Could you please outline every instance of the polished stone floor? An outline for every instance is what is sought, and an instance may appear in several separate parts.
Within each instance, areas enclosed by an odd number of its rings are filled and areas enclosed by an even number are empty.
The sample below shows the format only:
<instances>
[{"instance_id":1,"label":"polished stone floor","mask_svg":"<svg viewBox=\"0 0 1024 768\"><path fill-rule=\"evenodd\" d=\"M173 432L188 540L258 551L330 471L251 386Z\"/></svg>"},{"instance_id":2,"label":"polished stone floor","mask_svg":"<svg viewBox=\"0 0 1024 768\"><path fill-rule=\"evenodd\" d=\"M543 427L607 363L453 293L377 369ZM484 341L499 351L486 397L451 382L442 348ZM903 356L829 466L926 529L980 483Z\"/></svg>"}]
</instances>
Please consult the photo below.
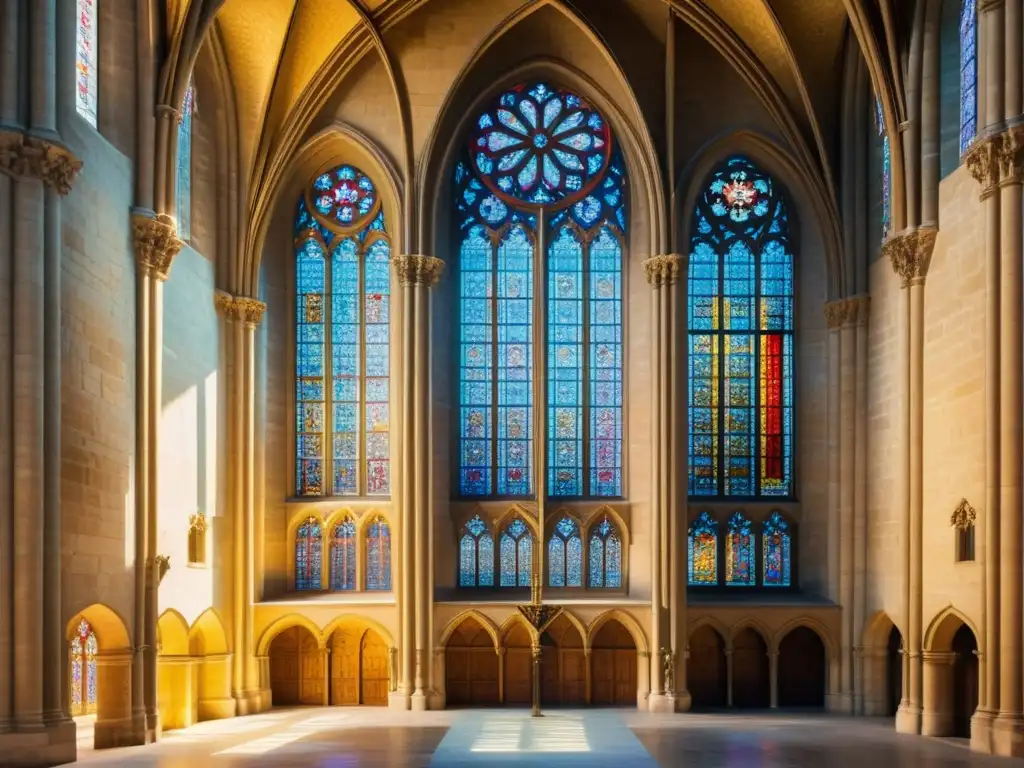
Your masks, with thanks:
<instances>
[{"instance_id":1,"label":"polished stone floor","mask_svg":"<svg viewBox=\"0 0 1024 768\"><path fill-rule=\"evenodd\" d=\"M543 719L531 719L525 710L503 710L406 713L378 709L284 709L249 717L202 723L188 729L166 733L159 745L94 752L89 746L89 722L81 723L79 761L90 766L201 768L208 766L313 766L317 768L408 767L436 768L502 765L603 768L786 768L808 766L831 768L990 768L1020 765L1017 761L974 755L964 742L895 735L889 722L809 714L717 715L651 715L630 710L552 711Z\"/></svg>"}]
</instances>

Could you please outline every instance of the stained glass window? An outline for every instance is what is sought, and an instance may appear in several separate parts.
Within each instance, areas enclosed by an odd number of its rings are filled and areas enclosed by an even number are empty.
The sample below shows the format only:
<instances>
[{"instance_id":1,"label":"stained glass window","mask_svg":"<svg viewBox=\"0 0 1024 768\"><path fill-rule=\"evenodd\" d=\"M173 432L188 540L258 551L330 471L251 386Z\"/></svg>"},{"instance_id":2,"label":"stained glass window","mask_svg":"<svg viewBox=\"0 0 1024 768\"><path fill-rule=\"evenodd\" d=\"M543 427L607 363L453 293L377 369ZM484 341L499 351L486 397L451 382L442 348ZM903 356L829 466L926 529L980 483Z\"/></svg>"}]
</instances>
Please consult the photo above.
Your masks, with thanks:
<instances>
[{"instance_id":1,"label":"stained glass window","mask_svg":"<svg viewBox=\"0 0 1024 768\"><path fill-rule=\"evenodd\" d=\"M592 528L589 542L588 585L592 588L622 588L622 543L617 528L606 515L597 525Z\"/></svg>"},{"instance_id":2,"label":"stained glass window","mask_svg":"<svg viewBox=\"0 0 1024 768\"><path fill-rule=\"evenodd\" d=\"M769 518L764 522L762 532L762 545L763 567L762 584L767 587L791 587L791 541L790 526L786 519L778 512L772 512Z\"/></svg>"},{"instance_id":3,"label":"stained glass window","mask_svg":"<svg viewBox=\"0 0 1024 768\"><path fill-rule=\"evenodd\" d=\"M356 168L344 164L317 177L299 200L295 225L296 275L296 493L301 496L390 494L390 246L379 196L372 180Z\"/></svg>"},{"instance_id":4,"label":"stained glass window","mask_svg":"<svg viewBox=\"0 0 1024 768\"><path fill-rule=\"evenodd\" d=\"M331 589L335 591L347 591L357 589L356 580L356 523L351 517L346 517L341 521L335 524L331 544L331 573L330 577Z\"/></svg>"},{"instance_id":5,"label":"stained glass window","mask_svg":"<svg viewBox=\"0 0 1024 768\"><path fill-rule=\"evenodd\" d=\"M756 553L751 523L741 512L735 512L729 517L727 534L725 540L725 582L727 586L756 586Z\"/></svg>"},{"instance_id":6,"label":"stained glass window","mask_svg":"<svg viewBox=\"0 0 1024 768\"><path fill-rule=\"evenodd\" d=\"M295 587L296 591L320 590L322 586L321 576L322 568L322 528L320 523L315 517L310 517L301 524L296 531L295 544Z\"/></svg>"},{"instance_id":7,"label":"stained glass window","mask_svg":"<svg viewBox=\"0 0 1024 768\"><path fill-rule=\"evenodd\" d=\"M70 706L72 717L95 712L97 703L97 673L96 656L98 652L98 644L94 631L86 620L82 619L71 642L69 664L70 686Z\"/></svg>"},{"instance_id":8,"label":"stained glass window","mask_svg":"<svg viewBox=\"0 0 1024 768\"><path fill-rule=\"evenodd\" d=\"M366 590L391 591L391 544L389 523L381 516L377 515L369 521L366 534Z\"/></svg>"},{"instance_id":9,"label":"stained glass window","mask_svg":"<svg viewBox=\"0 0 1024 768\"><path fill-rule=\"evenodd\" d=\"M76 47L76 105L78 113L90 123L93 127L97 127L97 69L98 65L97 30L97 0L77 0Z\"/></svg>"},{"instance_id":10,"label":"stained glass window","mask_svg":"<svg viewBox=\"0 0 1024 768\"><path fill-rule=\"evenodd\" d=\"M548 542L548 563L549 583L550 587L583 587L583 549L579 526L572 518L566 516L559 519Z\"/></svg>"},{"instance_id":11,"label":"stained glass window","mask_svg":"<svg viewBox=\"0 0 1024 768\"><path fill-rule=\"evenodd\" d=\"M773 180L744 157L732 157L714 171L698 201L689 262L689 380L690 462L689 493L693 496L789 496L793 489L793 260L787 207Z\"/></svg>"},{"instance_id":12,"label":"stained glass window","mask_svg":"<svg viewBox=\"0 0 1024 768\"><path fill-rule=\"evenodd\" d=\"M976 0L963 0L960 15L960 147L961 155L966 151L976 136L977 125L977 19Z\"/></svg>"},{"instance_id":13,"label":"stained glass window","mask_svg":"<svg viewBox=\"0 0 1024 768\"><path fill-rule=\"evenodd\" d=\"M178 237L183 240L189 240L191 235L191 145L193 116L196 108L195 89L190 81L178 117L176 196L176 212Z\"/></svg>"},{"instance_id":14,"label":"stained glass window","mask_svg":"<svg viewBox=\"0 0 1024 768\"><path fill-rule=\"evenodd\" d=\"M527 587L531 585L533 546L533 537L529 528L521 518L515 517L506 526L502 532L499 542L500 558L500 587Z\"/></svg>"},{"instance_id":15,"label":"stained glass window","mask_svg":"<svg viewBox=\"0 0 1024 768\"><path fill-rule=\"evenodd\" d=\"M460 540L459 583L461 587L494 587L494 548L493 537L482 519L477 514L464 527L463 534Z\"/></svg>"},{"instance_id":16,"label":"stained glass window","mask_svg":"<svg viewBox=\"0 0 1024 768\"><path fill-rule=\"evenodd\" d=\"M691 525L688 532L688 548L689 552L688 573L688 584L692 586L713 586L718 584L718 523L706 512L702 512Z\"/></svg>"},{"instance_id":17,"label":"stained glass window","mask_svg":"<svg viewBox=\"0 0 1024 768\"><path fill-rule=\"evenodd\" d=\"M624 164L604 117L579 95L541 83L519 85L501 94L477 119L469 135L467 151L455 171L455 198L460 241L460 493L465 496L528 496L533 494L533 322L546 322L548 377L546 387L548 474L545 491L554 497L621 496L622 440L622 370L621 267L626 220ZM535 295L533 283L539 257L546 258L547 302ZM546 254L538 254L537 214L546 212Z\"/></svg>"},{"instance_id":18,"label":"stained glass window","mask_svg":"<svg viewBox=\"0 0 1024 768\"><path fill-rule=\"evenodd\" d=\"M875 119L876 129L882 143L882 213L881 220L883 241L887 236L890 228L891 206L891 162L889 137L885 127L883 111L880 100L876 99L875 106Z\"/></svg>"}]
</instances>

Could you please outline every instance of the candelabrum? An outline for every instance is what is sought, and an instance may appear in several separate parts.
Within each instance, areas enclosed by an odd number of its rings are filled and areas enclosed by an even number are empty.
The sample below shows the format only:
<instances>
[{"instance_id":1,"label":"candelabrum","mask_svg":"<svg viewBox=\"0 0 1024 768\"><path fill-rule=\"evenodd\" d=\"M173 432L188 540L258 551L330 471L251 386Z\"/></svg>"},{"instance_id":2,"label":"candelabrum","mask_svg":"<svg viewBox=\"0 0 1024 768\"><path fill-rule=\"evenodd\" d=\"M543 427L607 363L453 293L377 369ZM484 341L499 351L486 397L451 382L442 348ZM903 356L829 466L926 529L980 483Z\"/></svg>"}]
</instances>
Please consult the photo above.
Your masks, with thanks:
<instances>
[{"instance_id":1,"label":"candelabrum","mask_svg":"<svg viewBox=\"0 0 1024 768\"><path fill-rule=\"evenodd\" d=\"M531 583L531 600L528 604L516 606L520 612L536 631L536 638L532 651L533 660L532 669L532 709L531 714L534 718L543 716L540 707L540 667L542 651L540 643L540 636L562 611L562 606L547 604L543 604L540 574L535 572L532 576Z\"/></svg>"}]
</instances>

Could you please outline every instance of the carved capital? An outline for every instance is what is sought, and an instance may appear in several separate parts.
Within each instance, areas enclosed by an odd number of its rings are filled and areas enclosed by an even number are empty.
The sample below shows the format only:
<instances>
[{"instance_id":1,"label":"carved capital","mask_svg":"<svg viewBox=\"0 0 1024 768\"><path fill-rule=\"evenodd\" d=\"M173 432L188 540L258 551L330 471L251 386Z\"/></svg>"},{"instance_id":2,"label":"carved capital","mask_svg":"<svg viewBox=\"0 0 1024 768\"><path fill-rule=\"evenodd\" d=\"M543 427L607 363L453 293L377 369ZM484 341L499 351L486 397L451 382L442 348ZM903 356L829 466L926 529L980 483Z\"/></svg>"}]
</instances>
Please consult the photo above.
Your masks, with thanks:
<instances>
[{"instance_id":1,"label":"carved capital","mask_svg":"<svg viewBox=\"0 0 1024 768\"><path fill-rule=\"evenodd\" d=\"M976 520L976 511L964 497L961 500L951 515L950 526L960 530L966 530L974 525Z\"/></svg>"},{"instance_id":2,"label":"carved capital","mask_svg":"<svg viewBox=\"0 0 1024 768\"><path fill-rule=\"evenodd\" d=\"M653 287L657 288L667 285L673 285L678 280L683 259L679 254L655 255L643 261L643 265L648 283Z\"/></svg>"},{"instance_id":3,"label":"carved capital","mask_svg":"<svg viewBox=\"0 0 1024 768\"><path fill-rule=\"evenodd\" d=\"M531 604L517 606L519 611L523 616L536 630L540 634L557 616L561 614L563 610L562 606L546 604L539 605L531 603Z\"/></svg>"},{"instance_id":4,"label":"carved capital","mask_svg":"<svg viewBox=\"0 0 1024 768\"><path fill-rule=\"evenodd\" d=\"M1000 136L990 136L983 138L976 139L964 156L964 161L973 177L982 186L982 197L986 196L997 184L999 177L999 155L1002 142Z\"/></svg>"},{"instance_id":5,"label":"carved capital","mask_svg":"<svg viewBox=\"0 0 1024 768\"><path fill-rule=\"evenodd\" d=\"M870 307L870 296L862 294L846 298L847 306L847 322L852 325L857 326L864 326L867 324Z\"/></svg>"},{"instance_id":6,"label":"carved capital","mask_svg":"<svg viewBox=\"0 0 1024 768\"><path fill-rule=\"evenodd\" d=\"M413 254L407 254L392 258L401 285L421 285L434 286L439 280L444 268L444 262L440 258L429 256Z\"/></svg>"},{"instance_id":7,"label":"carved capital","mask_svg":"<svg viewBox=\"0 0 1024 768\"><path fill-rule=\"evenodd\" d=\"M152 573L155 585L159 586L170 567L170 558L166 555L156 555L151 562Z\"/></svg>"},{"instance_id":8,"label":"carved capital","mask_svg":"<svg viewBox=\"0 0 1024 768\"><path fill-rule=\"evenodd\" d=\"M254 298L241 296L233 296L223 291L217 291L214 296L215 307L219 315L229 322L237 322L249 327L257 327L266 311L266 303Z\"/></svg>"},{"instance_id":9,"label":"carved capital","mask_svg":"<svg viewBox=\"0 0 1024 768\"><path fill-rule=\"evenodd\" d=\"M160 280L166 280L174 257L179 253L183 243L177 236L175 224L172 218L164 214L152 217L144 213L134 212L132 217L133 243L137 261L146 274Z\"/></svg>"},{"instance_id":10,"label":"carved capital","mask_svg":"<svg viewBox=\"0 0 1024 768\"><path fill-rule=\"evenodd\" d=\"M925 279L934 247L937 231L933 228L920 228L891 236L883 246L883 255L888 256L894 270L901 278L901 287L906 288L913 284L923 283Z\"/></svg>"},{"instance_id":11,"label":"carved capital","mask_svg":"<svg viewBox=\"0 0 1024 768\"><path fill-rule=\"evenodd\" d=\"M69 193L78 174L84 163L73 155L68 148L53 141L11 130L2 130L0 134L0 170L15 176L26 178L37 178L63 196Z\"/></svg>"},{"instance_id":12,"label":"carved capital","mask_svg":"<svg viewBox=\"0 0 1024 768\"><path fill-rule=\"evenodd\" d=\"M979 0L978 5L978 11L982 13L991 10L1002 7L1004 3L1004 0Z\"/></svg>"},{"instance_id":13,"label":"carved capital","mask_svg":"<svg viewBox=\"0 0 1024 768\"><path fill-rule=\"evenodd\" d=\"M1000 174L998 183L1003 184L1021 183L1022 161L1024 161L1024 126L1018 125L1009 128L999 136L1000 140L998 155L999 168Z\"/></svg>"},{"instance_id":14,"label":"carved capital","mask_svg":"<svg viewBox=\"0 0 1024 768\"><path fill-rule=\"evenodd\" d=\"M846 323L848 309L846 299L839 299L828 302L824 305L824 313L828 329L832 330L840 328Z\"/></svg>"}]
</instances>

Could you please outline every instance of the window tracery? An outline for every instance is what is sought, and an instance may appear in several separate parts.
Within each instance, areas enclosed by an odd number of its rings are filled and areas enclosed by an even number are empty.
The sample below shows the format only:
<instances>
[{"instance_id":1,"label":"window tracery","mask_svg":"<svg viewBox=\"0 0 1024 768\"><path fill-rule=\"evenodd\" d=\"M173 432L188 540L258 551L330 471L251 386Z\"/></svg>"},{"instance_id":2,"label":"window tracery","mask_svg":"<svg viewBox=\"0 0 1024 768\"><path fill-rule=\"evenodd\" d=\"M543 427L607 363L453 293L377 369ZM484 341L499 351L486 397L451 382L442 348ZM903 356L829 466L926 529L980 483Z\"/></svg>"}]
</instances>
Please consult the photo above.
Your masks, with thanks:
<instances>
[{"instance_id":1,"label":"window tracery","mask_svg":"<svg viewBox=\"0 0 1024 768\"><path fill-rule=\"evenodd\" d=\"M357 551L356 546L357 533L355 520L350 516L346 516L334 525L331 546L331 573L330 582L332 591L352 591L357 589L356 578Z\"/></svg>"},{"instance_id":2,"label":"window tracery","mask_svg":"<svg viewBox=\"0 0 1024 768\"><path fill-rule=\"evenodd\" d=\"M569 516L563 516L557 522L548 542L548 582L551 587L583 587L583 546L578 523Z\"/></svg>"},{"instance_id":3,"label":"window tracery","mask_svg":"<svg viewBox=\"0 0 1024 768\"><path fill-rule=\"evenodd\" d=\"M622 587L622 541L617 527L605 515L597 525L592 528L589 544L589 576L588 583L590 588L611 588L616 589Z\"/></svg>"},{"instance_id":4,"label":"window tracery","mask_svg":"<svg viewBox=\"0 0 1024 768\"><path fill-rule=\"evenodd\" d=\"M366 537L366 589L370 591L391 591L391 541L389 524L383 516L376 515L368 522Z\"/></svg>"},{"instance_id":5,"label":"window tracery","mask_svg":"<svg viewBox=\"0 0 1024 768\"><path fill-rule=\"evenodd\" d=\"M500 562L500 579L499 583L501 587L527 587L531 585L533 550L533 535L526 523L520 517L513 517L503 529L499 542Z\"/></svg>"},{"instance_id":6,"label":"window tracery","mask_svg":"<svg viewBox=\"0 0 1024 768\"><path fill-rule=\"evenodd\" d=\"M689 552L688 569L688 582L690 586L704 586L717 584L718 578L718 523L706 512L702 512L691 525L688 532L688 548Z\"/></svg>"},{"instance_id":7,"label":"window tracery","mask_svg":"<svg viewBox=\"0 0 1024 768\"><path fill-rule=\"evenodd\" d=\"M711 512L703 511L691 524L688 531L688 583L690 587L724 587L730 591L740 588L790 588L796 586L793 576L794 527L792 522L779 511L773 510L756 526L751 518L741 511L733 511L727 518L724 537L718 535L719 523ZM724 574L719 567L719 563L724 563Z\"/></svg>"},{"instance_id":8,"label":"window tracery","mask_svg":"<svg viewBox=\"0 0 1024 768\"><path fill-rule=\"evenodd\" d=\"M300 591L320 590L322 585L321 576L322 534L320 521L313 517L309 517L298 527L295 537L295 590Z\"/></svg>"},{"instance_id":9,"label":"window tracery","mask_svg":"<svg viewBox=\"0 0 1024 768\"><path fill-rule=\"evenodd\" d=\"M728 523L728 530L725 542L726 549L725 558L726 572L725 581L728 586L754 586L756 582L756 573L754 539L751 522L743 513L736 511L730 517Z\"/></svg>"},{"instance_id":10,"label":"window tracery","mask_svg":"<svg viewBox=\"0 0 1024 768\"><path fill-rule=\"evenodd\" d=\"M97 124L98 107L97 102L97 54L97 0L77 0L76 33L76 107L79 114L91 125L95 128Z\"/></svg>"},{"instance_id":11,"label":"window tracery","mask_svg":"<svg viewBox=\"0 0 1024 768\"><path fill-rule=\"evenodd\" d=\"M972 144L977 132L977 13L976 0L962 0L959 31L960 49L960 152L962 156Z\"/></svg>"},{"instance_id":12,"label":"window tracery","mask_svg":"<svg viewBox=\"0 0 1024 768\"><path fill-rule=\"evenodd\" d=\"M494 548L493 537L480 516L476 515L465 524L459 547L460 558L459 563L460 572L459 581L460 587L494 587Z\"/></svg>"}]
</instances>

